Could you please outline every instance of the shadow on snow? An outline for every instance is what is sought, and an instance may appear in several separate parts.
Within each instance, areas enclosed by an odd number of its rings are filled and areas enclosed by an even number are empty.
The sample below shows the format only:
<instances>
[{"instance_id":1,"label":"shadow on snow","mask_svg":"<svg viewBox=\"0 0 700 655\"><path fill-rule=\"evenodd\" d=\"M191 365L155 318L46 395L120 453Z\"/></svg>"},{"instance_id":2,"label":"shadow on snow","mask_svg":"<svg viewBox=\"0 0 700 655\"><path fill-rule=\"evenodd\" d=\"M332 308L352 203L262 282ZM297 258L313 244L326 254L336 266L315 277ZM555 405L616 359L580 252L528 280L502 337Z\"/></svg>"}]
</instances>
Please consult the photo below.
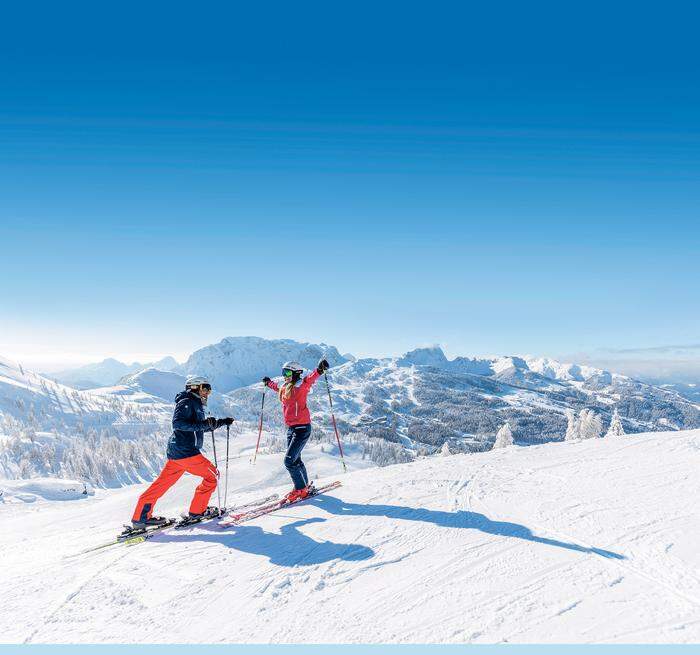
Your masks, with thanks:
<instances>
[{"instance_id":1,"label":"shadow on snow","mask_svg":"<svg viewBox=\"0 0 700 655\"><path fill-rule=\"evenodd\" d=\"M316 541L299 530L300 527L325 522L323 518L318 517L296 521L283 526L279 533L264 531L261 527L250 525L240 525L223 529L215 527L204 530L205 526L198 527L195 532L179 535L171 534L158 536L157 541L170 541L180 543L190 541L207 541L221 544L237 550L268 557L271 564L289 567L314 565L335 560L356 561L366 560L374 556L374 550L360 544L346 544L329 541Z\"/></svg>"},{"instance_id":2,"label":"shadow on snow","mask_svg":"<svg viewBox=\"0 0 700 655\"><path fill-rule=\"evenodd\" d=\"M412 507L388 505L372 505L348 503L329 495L321 495L313 499L314 504L331 514L343 516L378 516L387 518L430 523L441 527L473 529L489 534L520 539L584 553L589 553L612 559L626 559L624 555L603 549L585 547L578 544L537 536L526 526L510 522L492 520L480 513L464 510L453 512L439 511Z\"/></svg>"},{"instance_id":3,"label":"shadow on snow","mask_svg":"<svg viewBox=\"0 0 700 655\"><path fill-rule=\"evenodd\" d=\"M283 526L279 533L266 531L257 526L247 524L222 529L217 527L209 528L202 526L190 533L158 535L157 540L174 542L205 541L222 544L230 548L267 557L272 564L288 567L315 565L335 560L358 561L369 559L375 554L371 548L358 544L347 544L328 541L317 541L301 532L298 528L327 521L323 518L317 517L296 521ZM450 512L394 505L375 505L348 503L329 495L320 495L309 502L336 516L369 516L429 523L442 527L477 530L483 533L524 540L583 553L589 553L611 559L625 559L624 554L535 535L527 526L509 522L492 520L480 513L465 510Z\"/></svg>"}]
</instances>

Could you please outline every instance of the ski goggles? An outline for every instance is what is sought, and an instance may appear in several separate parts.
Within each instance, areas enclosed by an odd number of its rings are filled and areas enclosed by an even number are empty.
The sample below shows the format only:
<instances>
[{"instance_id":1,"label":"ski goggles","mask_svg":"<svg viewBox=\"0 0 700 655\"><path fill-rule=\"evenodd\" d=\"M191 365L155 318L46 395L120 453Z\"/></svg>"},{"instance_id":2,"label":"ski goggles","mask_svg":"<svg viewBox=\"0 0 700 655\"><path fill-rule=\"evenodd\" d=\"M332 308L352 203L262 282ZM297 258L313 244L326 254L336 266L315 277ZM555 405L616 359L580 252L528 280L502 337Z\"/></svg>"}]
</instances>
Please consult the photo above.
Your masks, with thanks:
<instances>
[{"instance_id":1,"label":"ski goggles","mask_svg":"<svg viewBox=\"0 0 700 655\"><path fill-rule=\"evenodd\" d=\"M211 391L212 389L211 385L207 383L205 383L200 385L201 388L208 391Z\"/></svg>"},{"instance_id":2,"label":"ski goggles","mask_svg":"<svg viewBox=\"0 0 700 655\"><path fill-rule=\"evenodd\" d=\"M290 369L283 369L283 376L286 378L291 378L293 375L294 373L295 372Z\"/></svg>"}]
</instances>

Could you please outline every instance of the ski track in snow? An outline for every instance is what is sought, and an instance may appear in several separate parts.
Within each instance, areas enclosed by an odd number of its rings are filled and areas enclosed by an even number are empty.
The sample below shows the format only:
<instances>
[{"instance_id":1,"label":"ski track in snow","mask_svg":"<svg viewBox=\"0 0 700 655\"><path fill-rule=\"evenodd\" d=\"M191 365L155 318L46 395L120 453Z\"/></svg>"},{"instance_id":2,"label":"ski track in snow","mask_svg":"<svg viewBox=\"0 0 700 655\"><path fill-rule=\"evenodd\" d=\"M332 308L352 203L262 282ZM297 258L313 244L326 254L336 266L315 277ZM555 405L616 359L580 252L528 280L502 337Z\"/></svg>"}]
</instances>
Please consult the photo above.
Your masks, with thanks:
<instances>
[{"instance_id":1,"label":"ski track in snow","mask_svg":"<svg viewBox=\"0 0 700 655\"><path fill-rule=\"evenodd\" d=\"M509 448L487 453L428 458L410 464L354 471L342 477L343 487L307 502L226 530L211 522L180 531L164 531L145 543L78 555L81 550L111 538L129 515L141 486L103 492L83 501L0 506L3 528L0 543L6 562L0 573L0 628L8 643L130 642L303 643L368 642L427 643L661 643L697 643L700 639L700 556L696 547L700 532L699 430ZM279 455L264 455L254 469L244 457L231 461L229 496L239 502L287 487ZM185 507L196 481L187 476L163 500L159 511L170 516ZM321 457L313 464L328 481L340 467L332 457Z\"/></svg>"}]
</instances>

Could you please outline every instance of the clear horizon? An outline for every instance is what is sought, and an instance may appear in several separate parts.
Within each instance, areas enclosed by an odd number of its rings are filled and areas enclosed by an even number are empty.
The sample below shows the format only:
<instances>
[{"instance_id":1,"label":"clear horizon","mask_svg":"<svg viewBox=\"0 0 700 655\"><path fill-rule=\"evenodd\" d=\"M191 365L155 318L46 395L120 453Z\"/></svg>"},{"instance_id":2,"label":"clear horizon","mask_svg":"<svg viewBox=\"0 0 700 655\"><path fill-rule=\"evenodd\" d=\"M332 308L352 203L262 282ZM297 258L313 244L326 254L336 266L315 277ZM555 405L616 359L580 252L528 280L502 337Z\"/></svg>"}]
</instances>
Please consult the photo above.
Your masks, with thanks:
<instances>
[{"instance_id":1,"label":"clear horizon","mask_svg":"<svg viewBox=\"0 0 700 655\"><path fill-rule=\"evenodd\" d=\"M561 354L506 351L499 353L458 352L438 343L415 344L415 348L438 346L444 351L448 359L459 357L525 356L546 357L565 363L588 365L637 378L664 383L700 383L700 344L676 344L665 348L645 349L628 349L622 353L603 349L590 353L577 353ZM25 367L40 373L51 374L82 367L86 365L98 363L110 358L126 364L141 363L153 363L169 355L182 364L195 350L212 344L202 344L191 349L177 353L149 353L143 352L94 354L91 358L79 353L67 353L55 354L55 359L45 358L29 353L14 353L0 352L1 356L20 363ZM370 354L353 352L327 340L320 340L328 345L336 347L341 354L349 353L358 358L399 356L408 351L400 351ZM284 339L290 337L278 336L269 339ZM259 336L255 335L225 335L229 336ZM297 339L308 343L309 339ZM211 343L218 343L224 337Z\"/></svg>"}]
</instances>

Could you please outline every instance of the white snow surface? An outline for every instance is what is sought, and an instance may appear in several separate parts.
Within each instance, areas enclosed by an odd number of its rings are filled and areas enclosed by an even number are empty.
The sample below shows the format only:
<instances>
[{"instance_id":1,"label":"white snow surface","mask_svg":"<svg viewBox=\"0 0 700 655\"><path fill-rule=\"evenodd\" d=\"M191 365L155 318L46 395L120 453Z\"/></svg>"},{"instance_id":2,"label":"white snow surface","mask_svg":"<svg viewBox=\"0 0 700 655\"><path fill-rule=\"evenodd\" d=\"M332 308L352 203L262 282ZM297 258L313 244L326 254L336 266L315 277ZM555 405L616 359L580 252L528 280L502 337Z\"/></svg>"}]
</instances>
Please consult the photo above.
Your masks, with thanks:
<instances>
[{"instance_id":1,"label":"white snow surface","mask_svg":"<svg viewBox=\"0 0 700 655\"><path fill-rule=\"evenodd\" d=\"M94 490L90 484L80 481L56 478L34 478L27 480L0 480L0 502L9 503L17 502L30 503L41 501L56 501L84 499L95 494Z\"/></svg>"},{"instance_id":2,"label":"white snow surface","mask_svg":"<svg viewBox=\"0 0 700 655\"><path fill-rule=\"evenodd\" d=\"M381 469L355 470L340 477L338 459L313 445L308 457L312 471L326 480L341 478L344 486L334 492L226 531L210 522L184 531L167 531L136 547L119 546L83 555L76 553L109 539L130 515L141 486L98 492L80 502L1 505L0 630L4 642L185 642L328 643L343 642L460 643L464 642L693 643L700 641L700 475L700 430L507 448L491 452L424 459ZM230 460L229 495L241 501L287 486L280 454L263 455L254 468L249 462L252 435L246 435ZM187 476L164 499L157 510L169 516L185 508L196 480Z\"/></svg>"}]
</instances>

